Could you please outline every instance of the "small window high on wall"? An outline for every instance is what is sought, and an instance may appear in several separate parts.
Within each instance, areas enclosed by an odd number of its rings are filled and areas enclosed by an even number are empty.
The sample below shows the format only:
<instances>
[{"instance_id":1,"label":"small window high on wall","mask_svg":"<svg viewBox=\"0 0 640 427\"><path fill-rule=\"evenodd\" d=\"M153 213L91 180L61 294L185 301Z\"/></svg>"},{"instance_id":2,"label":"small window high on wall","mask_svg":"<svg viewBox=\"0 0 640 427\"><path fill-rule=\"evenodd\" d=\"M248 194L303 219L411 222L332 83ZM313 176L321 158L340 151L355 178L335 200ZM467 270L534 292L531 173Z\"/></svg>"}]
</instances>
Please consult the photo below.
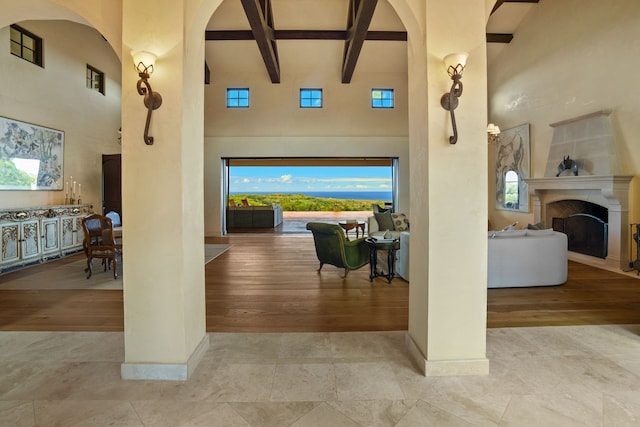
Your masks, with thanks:
<instances>
[{"instance_id":1,"label":"small window high on wall","mask_svg":"<svg viewBox=\"0 0 640 427\"><path fill-rule=\"evenodd\" d=\"M86 84L87 88L94 90L104 95L105 94L104 73L97 69L87 64L86 75Z\"/></svg>"},{"instance_id":2,"label":"small window high on wall","mask_svg":"<svg viewBox=\"0 0 640 427\"><path fill-rule=\"evenodd\" d=\"M372 108L394 108L394 89L372 89L371 94L371 104Z\"/></svg>"},{"instance_id":3,"label":"small window high on wall","mask_svg":"<svg viewBox=\"0 0 640 427\"><path fill-rule=\"evenodd\" d=\"M249 88L227 88L227 97L226 104L227 108L249 108Z\"/></svg>"},{"instance_id":4,"label":"small window high on wall","mask_svg":"<svg viewBox=\"0 0 640 427\"><path fill-rule=\"evenodd\" d=\"M43 66L42 43L42 39L34 34L15 24L10 26L10 50L12 54L42 67Z\"/></svg>"},{"instance_id":5,"label":"small window high on wall","mask_svg":"<svg viewBox=\"0 0 640 427\"><path fill-rule=\"evenodd\" d=\"M322 108L323 102L322 89L300 89L300 108Z\"/></svg>"}]
</instances>

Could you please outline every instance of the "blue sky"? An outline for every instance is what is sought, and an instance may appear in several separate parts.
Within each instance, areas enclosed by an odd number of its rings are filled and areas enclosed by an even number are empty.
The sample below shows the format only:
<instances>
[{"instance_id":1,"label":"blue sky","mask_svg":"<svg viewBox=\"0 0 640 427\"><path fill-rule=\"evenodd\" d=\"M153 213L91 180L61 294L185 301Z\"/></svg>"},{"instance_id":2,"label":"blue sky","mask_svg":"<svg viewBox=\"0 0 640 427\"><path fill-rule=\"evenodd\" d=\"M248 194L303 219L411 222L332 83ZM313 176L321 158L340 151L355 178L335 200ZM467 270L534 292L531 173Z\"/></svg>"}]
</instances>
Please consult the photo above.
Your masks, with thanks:
<instances>
[{"instance_id":1,"label":"blue sky","mask_svg":"<svg viewBox=\"0 0 640 427\"><path fill-rule=\"evenodd\" d=\"M375 166L362 166L356 167L334 166L233 166L230 169L229 193L262 192L277 192L364 191L385 191L389 192L392 190L391 167Z\"/></svg>"}]
</instances>

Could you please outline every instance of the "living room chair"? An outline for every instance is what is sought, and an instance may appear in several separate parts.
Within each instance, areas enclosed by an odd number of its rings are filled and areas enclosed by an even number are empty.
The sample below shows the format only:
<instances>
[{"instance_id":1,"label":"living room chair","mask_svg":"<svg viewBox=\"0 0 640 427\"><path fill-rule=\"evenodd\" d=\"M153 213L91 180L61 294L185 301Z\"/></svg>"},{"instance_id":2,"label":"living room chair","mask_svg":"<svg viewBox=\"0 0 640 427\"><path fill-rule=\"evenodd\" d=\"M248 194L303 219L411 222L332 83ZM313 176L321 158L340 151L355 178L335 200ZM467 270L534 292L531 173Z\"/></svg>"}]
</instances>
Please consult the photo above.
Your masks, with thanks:
<instances>
[{"instance_id":1,"label":"living room chair","mask_svg":"<svg viewBox=\"0 0 640 427\"><path fill-rule=\"evenodd\" d=\"M343 278L346 278L350 270L355 270L369 263L369 248L365 241L365 237L347 242L343 229L338 224L334 224L317 222L309 222L306 226L307 230L311 231L313 235L316 252L320 265L318 272L320 272L324 264L329 264L344 269L344 273Z\"/></svg>"},{"instance_id":2,"label":"living room chair","mask_svg":"<svg viewBox=\"0 0 640 427\"><path fill-rule=\"evenodd\" d=\"M120 249L116 243L113 231L113 225L111 219L105 216L96 214L92 214L82 218L82 225L84 236L83 246L87 259L87 267L84 269L88 280L92 274L93 258L101 259L104 266L104 272L112 265L114 279L117 279L117 257L120 253Z\"/></svg>"}]
</instances>

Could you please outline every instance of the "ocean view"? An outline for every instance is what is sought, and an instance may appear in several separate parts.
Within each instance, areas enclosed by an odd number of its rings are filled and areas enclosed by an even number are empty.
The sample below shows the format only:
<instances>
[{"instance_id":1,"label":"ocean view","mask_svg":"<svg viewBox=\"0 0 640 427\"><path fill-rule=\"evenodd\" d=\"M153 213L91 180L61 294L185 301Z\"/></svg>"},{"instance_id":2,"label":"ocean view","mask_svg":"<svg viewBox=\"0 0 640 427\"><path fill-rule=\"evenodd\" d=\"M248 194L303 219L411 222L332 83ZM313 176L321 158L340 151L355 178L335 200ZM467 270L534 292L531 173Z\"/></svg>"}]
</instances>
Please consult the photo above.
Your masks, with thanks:
<instances>
[{"instance_id":1,"label":"ocean view","mask_svg":"<svg viewBox=\"0 0 640 427\"><path fill-rule=\"evenodd\" d=\"M392 193L385 191L373 192L375 191L339 191L331 192L327 191L313 192L315 191L307 192L300 191L296 192L251 192L249 193L258 195L279 194L302 194L309 197L328 198L342 199L361 200L392 201ZM236 194L246 194L250 192L236 192L230 193L230 197Z\"/></svg>"}]
</instances>

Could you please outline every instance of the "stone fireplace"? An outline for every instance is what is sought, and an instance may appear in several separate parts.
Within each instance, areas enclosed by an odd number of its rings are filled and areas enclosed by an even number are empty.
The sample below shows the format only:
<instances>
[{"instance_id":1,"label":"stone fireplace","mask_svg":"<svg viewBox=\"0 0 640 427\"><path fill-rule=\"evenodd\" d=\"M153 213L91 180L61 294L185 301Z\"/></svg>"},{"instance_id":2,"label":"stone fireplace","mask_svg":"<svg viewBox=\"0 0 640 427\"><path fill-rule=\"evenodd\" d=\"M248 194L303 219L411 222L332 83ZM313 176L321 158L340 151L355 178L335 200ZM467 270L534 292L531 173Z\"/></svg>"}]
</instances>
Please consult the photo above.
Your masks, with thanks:
<instances>
[{"instance_id":1,"label":"stone fireplace","mask_svg":"<svg viewBox=\"0 0 640 427\"><path fill-rule=\"evenodd\" d=\"M555 218L567 217L566 209L575 210L580 203L570 203L561 208L557 202L564 201L588 202L597 206L584 214L592 215L594 210L605 214L595 215L606 219L603 247L605 252L597 256L569 251L569 258L580 262L599 267L607 267L624 270L628 269L629 257L629 188L633 176L620 174L617 158L614 138L608 111L602 111L550 125L554 128L552 142L544 178L532 178L526 180L532 197L534 218L536 222L543 221L551 228ZM578 164L578 176L562 172L557 176L560 164L567 155Z\"/></svg>"}]
</instances>

